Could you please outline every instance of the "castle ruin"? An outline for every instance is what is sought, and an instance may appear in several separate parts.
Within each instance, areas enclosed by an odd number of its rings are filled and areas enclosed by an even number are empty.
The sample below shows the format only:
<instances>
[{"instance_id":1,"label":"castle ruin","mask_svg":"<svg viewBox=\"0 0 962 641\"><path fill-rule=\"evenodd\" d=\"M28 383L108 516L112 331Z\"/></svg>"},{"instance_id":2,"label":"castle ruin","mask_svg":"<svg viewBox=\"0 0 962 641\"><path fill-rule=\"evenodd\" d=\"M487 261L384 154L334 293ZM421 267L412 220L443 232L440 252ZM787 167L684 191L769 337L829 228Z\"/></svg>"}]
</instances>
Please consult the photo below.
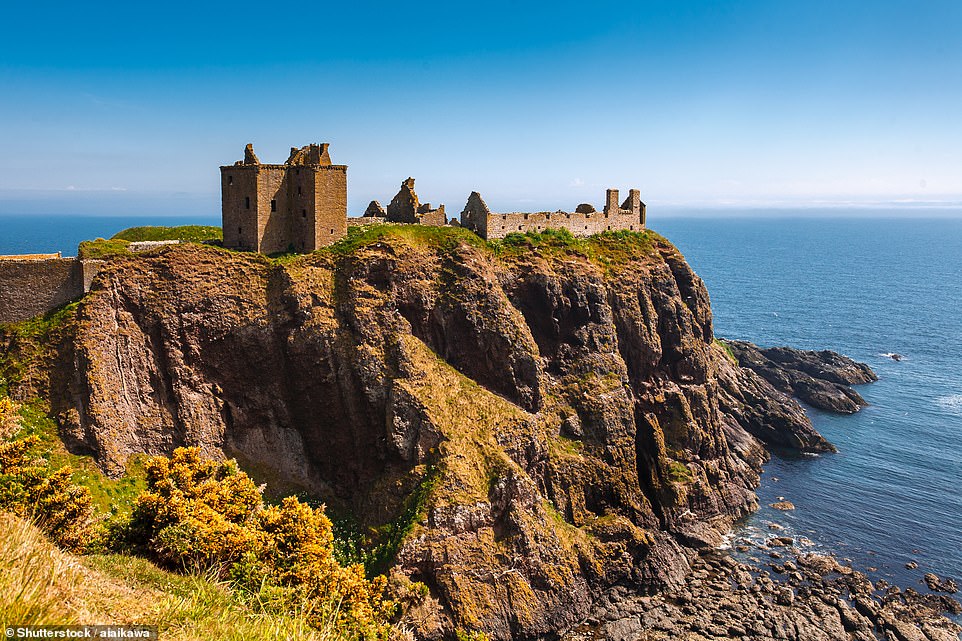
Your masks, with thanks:
<instances>
[{"instance_id":1,"label":"castle ruin","mask_svg":"<svg viewBox=\"0 0 962 641\"><path fill-rule=\"evenodd\" d=\"M347 165L332 165L328 143L291 148L290 156L283 165L260 163L250 143L246 146L244 159L231 166L221 166L222 198L222 211L224 246L230 249L259 252L268 254L289 251L310 252L328 245L345 236L347 231Z\"/></svg>"},{"instance_id":2,"label":"castle ruin","mask_svg":"<svg viewBox=\"0 0 962 641\"><path fill-rule=\"evenodd\" d=\"M471 193L460 218L460 225L487 239L503 238L511 233L539 232L549 228L561 228L569 230L574 236L587 236L606 231L626 230L631 231L644 231L646 222L646 205L640 200L640 190L631 189L627 198L619 205L619 190L607 189L606 203L602 212L598 212L589 204L579 204L573 213L563 211L527 213L520 212L506 213L492 213L477 191Z\"/></svg>"},{"instance_id":3,"label":"castle ruin","mask_svg":"<svg viewBox=\"0 0 962 641\"><path fill-rule=\"evenodd\" d=\"M375 218L380 222L385 222L442 226L448 224L443 203L437 208L432 208L430 203L420 203L417 195L414 189L415 179L410 177L401 183L399 191L385 210L377 200L371 201L364 214L363 218Z\"/></svg>"},{"instance_id":4,"label":"castle ruin","mask_svg":"<svg viewBox=\"0 0 962 641\"><path fill-rule=\"evenodd\" d=\"M646 222L646 208L637 189L629 190L628 197L619 204L619 190L608 188L604 207L600 213L590 204L579 204L574 211L493 213L477 191L471 193L458 221L446 219L444 204L435 209L428 203L420 203L414 188L415 178L407 178L386 209L377 200L371 201L362 217L347 219L347 165L332 165L328 143L291 148L291 155L283 165L261 164L250 144L246 146L244 159L232 165L221 167L224 246L231 249L271 254L289 251L310 252L333 243L346 235L348 225L382 222L441 226L451 224L469 229L485 239L503 238L511 233L539 232L549 228L566 229L576 236L587 236L607 231L644 231Z\"/></svg>"}]
</instances>

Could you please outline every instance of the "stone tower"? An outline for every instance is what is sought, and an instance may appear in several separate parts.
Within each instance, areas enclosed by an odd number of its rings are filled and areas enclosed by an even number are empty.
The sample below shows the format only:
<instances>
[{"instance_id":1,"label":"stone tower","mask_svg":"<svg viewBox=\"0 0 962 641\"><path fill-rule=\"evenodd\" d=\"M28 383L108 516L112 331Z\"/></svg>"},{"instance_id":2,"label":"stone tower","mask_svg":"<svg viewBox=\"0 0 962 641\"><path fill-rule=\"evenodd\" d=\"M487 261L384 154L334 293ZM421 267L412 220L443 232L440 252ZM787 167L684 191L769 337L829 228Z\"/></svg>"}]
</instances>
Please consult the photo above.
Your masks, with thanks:
<instances>
[{"instance_id":1,"label":"stone tower","mask_svg":"<svg viewBox=\"0 0 962 641\"><path fill-rule=\"evenodd\" d=\"M267 254L289 251L309 252L330 244L347 235L347 165L332 165L328 143L291 148L290 156L283 165L261 163L248 143L243 160L221 168L222 186L222 216L225 247L237 250L261 252Z\"/></svg>"}]
</instances>

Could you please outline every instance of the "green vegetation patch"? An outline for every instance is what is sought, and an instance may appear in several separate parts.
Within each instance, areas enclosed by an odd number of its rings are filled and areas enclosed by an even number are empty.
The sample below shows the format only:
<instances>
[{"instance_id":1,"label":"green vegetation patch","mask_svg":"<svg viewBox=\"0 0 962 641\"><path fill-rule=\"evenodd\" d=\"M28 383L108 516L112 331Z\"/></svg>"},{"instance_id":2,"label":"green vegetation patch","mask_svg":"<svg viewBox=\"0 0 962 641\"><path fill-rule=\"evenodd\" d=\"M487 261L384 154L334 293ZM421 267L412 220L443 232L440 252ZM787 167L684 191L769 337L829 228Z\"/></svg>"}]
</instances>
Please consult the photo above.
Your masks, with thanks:
<instances>
[{"instance_id":1,"label":"green vegetation patch","mask_svg":"<svg viewBox=\"0 0 962 641\"><path fill-rule=\"evenodd\" d=\"M335 555L339 562L346 565L358 563L364 566L368 577L372 578L389 570L392 563L406 538L425 517L429 500L442 479L442 470L436 465L427 465L415 488L405 499L398 517L380 527L370 529L366 534L362 532L358 522L349 515L333 520Z\"/></svg>"},{"instance_id":2,"label":"green vegetation patch","mask_svg":"<svg viewBox=\"0 0 962 641\"><path fill-rule=\"evenodd\" d=\"M481 248L486 244L482 239L469 230L457 227L383 223L375 224L350 226L346 237L322 250L338 255L348 255L363 247L388 239L401 239L417 245L424 245L449 250L462 243Z\"/></svg>"},{"instance_id":3,"label":"green vegetation patch","mask_svg":"<svg viewBox=\"0 0 962 641\"><path fill-rule=\"evenodd\" d=\"M713 341L714 345L719 349L720 349L727 359L732 363L736 365L738 364L738 360L731 348L728 344L721 340L716 337Z\"/></svg>"},{"instance_id":4,"label":"green vegetation patch","mask_svg":"<svg viewBox=\"0 0 962 641\"><path fill-rule=\"evenodd\" d=\"M103 260L121 256L127 256L131 255L128 246L130 241L117 239L108 239L97 238L96 240L86 241L82 241L78 248L78 258L85 260Z\"/></svg>"},{"instance_id":5,"label":"green vegetation patch","mask_svg":"<svg viewBox=\"0 0 962 641\"><path fill-rule=\"evenodd\" d=\"M216 240L221 240L223 236L221 227L198 225L185 225L181 226L139 226L126 229L114 235L110 240L121 240L130 242L147 241L162 241L175 240L197 242Z\"/></svg>"},{"instance_id":6,"label":"green vegetation patch","mask_svg":"<svg viewBox=\"0 0 962 641\"><path fill-rule=\"evenodd\" d=\"M667 473L669 480L675 483L685 484L690 483L694 480L694 478L688 466L681 462L676 460L669 460L667 464Z\"/></svg>"},{"instance_id":7,"label":"green vegetation patch","mask_svg":"<svg viewBox=\"0 0 962 641\"><path fill-rule=\"evenodd\" d=\"M597 264L607 271L613 271L635 260L657 256L659 246L671 248L670 243L660 235L650 230L642 231L606 231L587 237L576 237L568 229L554 229L550 228L540 232L512 232L502 239L491 240L487 244L497 256L508 258L516 258L533 251L545 256L572 255L582 256Z\"/></svg>"},{"instance_id":8,"label":"green vegetation patch","mask_svg":"<svg viewBox=\"0 0 962 641\"><path fill-rule=\"evenodd\" d=\"M61 339L61 332L73 321L79 302L73 302L52 310L45 314L18 323L0 324L0 394L8 394L11 388L16 388L32 380L35 381L43 376L44 364L53 354Z\"/></svg>"},{"instance_id":9,"label":"green vegetation patch","mask_svg":"<svg viewBox=\"0 0 962 641\"><path fill-rule=\"evenodd\" d=\"M84 260L107 259L131 255L129 248L130 242L153 241L168 241L172 240L188 242L199 242L222 240L222 230L218 226L187 225L169 227L161 226L143 226L128 228L116 234L109 239L100 238L81 242L78 249L78 256Z\"/></svg>"}]
</instances>

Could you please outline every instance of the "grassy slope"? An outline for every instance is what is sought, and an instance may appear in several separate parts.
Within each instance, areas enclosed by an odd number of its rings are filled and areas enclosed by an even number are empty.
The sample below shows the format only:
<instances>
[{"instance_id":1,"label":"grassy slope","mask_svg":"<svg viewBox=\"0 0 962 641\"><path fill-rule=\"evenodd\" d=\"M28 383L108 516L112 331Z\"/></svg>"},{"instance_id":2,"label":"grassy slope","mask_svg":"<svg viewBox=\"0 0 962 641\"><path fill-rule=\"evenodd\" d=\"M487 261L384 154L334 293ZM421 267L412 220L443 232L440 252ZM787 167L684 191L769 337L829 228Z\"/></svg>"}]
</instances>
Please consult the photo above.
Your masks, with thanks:
<instances>
[{"instance_id":1,"label":"grassy slope","mask_svg":"<svg viewBox=\"0 0 962 641\"><path fill-rule=\"evenodd\" d=\"M51 624L121 624L159 625L161 638L180 641L274 639L332 641L340 637L332 629L320 632L310 629L300 617L264 613L254 604L241 603L225 586L203 577L179 575L163 571L146 560L119 555L77 557L63 552L47 541L36 527L11 515L0 513L0 623L26 625Z\"/></svg>"}]
</instances>

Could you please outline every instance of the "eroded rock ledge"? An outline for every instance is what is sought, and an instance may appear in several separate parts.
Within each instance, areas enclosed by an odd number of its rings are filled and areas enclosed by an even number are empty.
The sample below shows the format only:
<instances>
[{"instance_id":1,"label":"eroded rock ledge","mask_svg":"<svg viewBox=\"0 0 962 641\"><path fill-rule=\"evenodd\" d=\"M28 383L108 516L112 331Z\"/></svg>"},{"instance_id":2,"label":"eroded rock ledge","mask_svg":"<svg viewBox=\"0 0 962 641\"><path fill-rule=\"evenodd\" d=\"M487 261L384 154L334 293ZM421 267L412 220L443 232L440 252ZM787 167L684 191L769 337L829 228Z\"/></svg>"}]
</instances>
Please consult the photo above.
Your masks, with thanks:
<instances>
[{"instance_id":1,"label":"eroded rock ledge","mask_svg":"<svg viewBox=\"0 0 962 641\"><path fill-rule=\"evenodd\" d=\"M752 370L781 392L794 396L813 407L827 411L845 414L855 413L868 403L850 386L876 381L877 377L869 366L829 350L817 351L800 350L787 347L761 348L749 342L724 340L741 367Z\"/></svg>"}]
</instances>

